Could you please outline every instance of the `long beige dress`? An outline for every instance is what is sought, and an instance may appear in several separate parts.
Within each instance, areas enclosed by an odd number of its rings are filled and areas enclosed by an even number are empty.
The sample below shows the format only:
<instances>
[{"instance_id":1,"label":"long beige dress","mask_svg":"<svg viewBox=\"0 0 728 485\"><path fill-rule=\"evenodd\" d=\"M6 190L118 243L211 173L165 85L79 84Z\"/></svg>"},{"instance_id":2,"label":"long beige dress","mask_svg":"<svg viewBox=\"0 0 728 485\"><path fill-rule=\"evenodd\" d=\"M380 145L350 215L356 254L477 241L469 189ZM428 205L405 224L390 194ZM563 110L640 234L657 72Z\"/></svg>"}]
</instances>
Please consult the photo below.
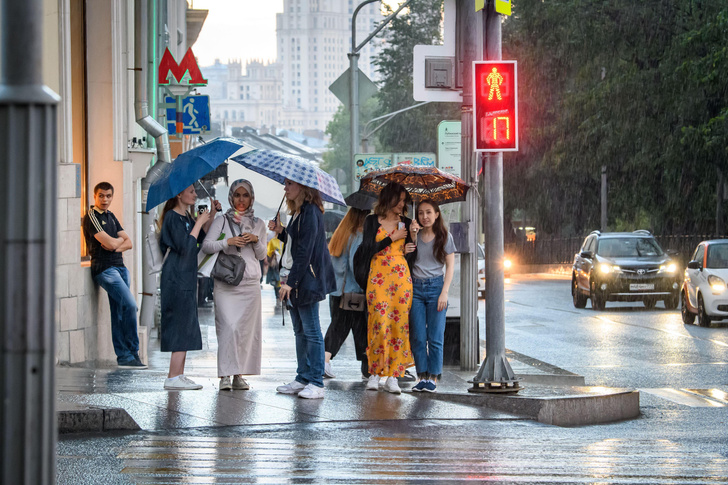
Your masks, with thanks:
<instances>
[{"instance_id":1,"label":"long beige dress","mask_svg":"<svg viewBox=\"0 0 728 485\"><path fill-rule=\"evenodd\" d=\"M218 376L249 375L260 375L262 351L262 322L260 281L261 275L260 260L266 256L266 230L264 222L259 218L254 218L253 228L243 228L243 232L250 232L258 236L258 243L245 245L241 250L246 264L243 280L236 286L231 286L217 280L214 283L215 320L218 343ZM227 220L224 216L219 216L213 222L202 246L203 252L210 254L220 251L230 254L237 254L236 248L227 245L227 239L233 236ZM235 228L235 235L240 234L240 228ZM224 237L219 239L222 232Z\"/></svg>"}]
</instances>

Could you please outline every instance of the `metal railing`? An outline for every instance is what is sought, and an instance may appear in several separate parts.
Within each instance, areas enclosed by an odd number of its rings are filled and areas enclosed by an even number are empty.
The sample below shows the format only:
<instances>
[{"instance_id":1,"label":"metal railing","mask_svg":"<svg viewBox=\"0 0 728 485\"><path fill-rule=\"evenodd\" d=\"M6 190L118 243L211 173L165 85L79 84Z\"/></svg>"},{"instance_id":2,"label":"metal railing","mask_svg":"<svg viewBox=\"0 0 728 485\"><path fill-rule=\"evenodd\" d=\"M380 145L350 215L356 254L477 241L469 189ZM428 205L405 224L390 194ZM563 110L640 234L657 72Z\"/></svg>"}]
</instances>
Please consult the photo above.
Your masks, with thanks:
<instances>
[{"instance_id":1,"label":"metal railing","mask_svg":"<svg viewBox=\"0 0 728 485\"><path fill-rule=\"evenodd\" d=\"M520 265L551 264L569 264L573 262L574 256L579 250L585 237L575 237L565 238L550 236L542 236L533 241L527 241L523 240L512 243L505 244L505 254ZM664 250L678 253L675 257L685 266L691 255L699 243L704 240L728 238L728 235L721 235L704 234L700 235L654 235L655 239Z\"/></svg>"}]
</instances>

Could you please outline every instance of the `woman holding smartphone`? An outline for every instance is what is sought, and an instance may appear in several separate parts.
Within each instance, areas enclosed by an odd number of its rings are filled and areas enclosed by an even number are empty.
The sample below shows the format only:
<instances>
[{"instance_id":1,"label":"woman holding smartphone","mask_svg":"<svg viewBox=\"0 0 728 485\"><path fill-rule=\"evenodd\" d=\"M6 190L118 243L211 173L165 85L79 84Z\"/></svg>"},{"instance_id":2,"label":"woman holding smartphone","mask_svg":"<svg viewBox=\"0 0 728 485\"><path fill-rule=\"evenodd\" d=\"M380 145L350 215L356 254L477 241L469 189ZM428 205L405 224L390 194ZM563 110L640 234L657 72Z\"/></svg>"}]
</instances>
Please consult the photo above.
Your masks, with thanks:
<instances>
[{"instance_id":1,"label":"woman holding smartphone","mask_svg":"<svg viewBox=\"0 0 728 485\"><path fill-rule=\"evenodd\" d=\"M161 277L161 351L171 353L169 373L164 385L165 390L195 390L203 387L183 375L187 351L203 349L197 311L197 254L215 215L221 208L219 201L212 201L212 212L202 211L195 220L188 211L197 198L194 186L191 185L179 194L166 202L159 223L161 225L160 248L163 254L169 251L162 268Z\"/></svg>"},{"instance_id":2,"label":"woman holding smartphone","mask_svg":"<svg viewBox=\"0 0 728 485\"><path fill-rule=\"evenodd\" d=\"M262 352L262 316L260 280L261 274L260 262L266 255L266 230L264 221L254 215L255 192L250 181L241 178L231 184L228 197L230 208L224 215L213 222L202 245L202 249L207 255L219 252L239 257L246 263L242 280L235 287L222 281L216 281L214 287L215 315L215 325L218 342L217 366L220 379L219 390L249 390L249 385L243 375L260 375Z\"/></svg>"},{"instance_id":3,"label":"woman holding smartphone","mask_svg":"<svg viewBox=\"0 0 728 485\"><path fill-rule=\"evenodd\" d=\"M400 395L397 377L403 377L407 368L411 366L413 361L409 338L409 314L412 301L412 281L409 267L414 261L416 246L413 241L414 232L410 234L411 219L406 217L410 197L404 186L393 182L383 188L374 207L374 212L365 219L361 249L368 259L371 254L366 289L368 313L367 338L367 354L370 376L366 386L368 390L378 390L381 377L386 379L383 390Z\"/></svg>"},{"instance_id":4,"label":"woman holding smartphone","mask_svg":"<svg viewBox=\"0 0 728 485\"><path fill-rule=\"evenodd\" d=\"M439 207L433 200L424 200L417 206L417 220L412 225L416 227L421 226L418 236L418 244L415 262L412 269L413 283L413 299L410 317L410 339L419 381L411 391L436 392L436 383L442 372L444 336L448 295L453 276L455 244L442 219Z\"/></svg>"}]
</instances>

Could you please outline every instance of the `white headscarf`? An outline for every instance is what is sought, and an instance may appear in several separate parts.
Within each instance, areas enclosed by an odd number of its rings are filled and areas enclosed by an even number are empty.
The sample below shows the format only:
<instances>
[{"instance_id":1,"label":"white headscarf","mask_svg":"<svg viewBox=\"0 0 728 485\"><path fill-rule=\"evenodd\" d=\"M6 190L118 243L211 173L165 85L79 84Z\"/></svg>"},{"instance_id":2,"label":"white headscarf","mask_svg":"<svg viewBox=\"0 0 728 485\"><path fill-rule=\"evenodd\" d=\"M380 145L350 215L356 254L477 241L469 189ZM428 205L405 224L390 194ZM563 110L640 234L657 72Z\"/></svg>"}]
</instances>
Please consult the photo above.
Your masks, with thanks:
<instances>
[{"instance_id":1,"label":"white headscarf","mask_svg":"<svg viewBox=\"0 0 728 485\"><path fill-rule=\"evenodd\" d=\"M230 216L240 227L242 232L249 232L253 229L257 219L254 215L254 203L255 197L252 184L248 180L240 179L233 182L230 188L228 199L231 207L226 214ZM234 193L241 186L245 188L250 195L250 205L244 212L240 213L235 209L234 200Z\"/></svg>"}]
</instances>

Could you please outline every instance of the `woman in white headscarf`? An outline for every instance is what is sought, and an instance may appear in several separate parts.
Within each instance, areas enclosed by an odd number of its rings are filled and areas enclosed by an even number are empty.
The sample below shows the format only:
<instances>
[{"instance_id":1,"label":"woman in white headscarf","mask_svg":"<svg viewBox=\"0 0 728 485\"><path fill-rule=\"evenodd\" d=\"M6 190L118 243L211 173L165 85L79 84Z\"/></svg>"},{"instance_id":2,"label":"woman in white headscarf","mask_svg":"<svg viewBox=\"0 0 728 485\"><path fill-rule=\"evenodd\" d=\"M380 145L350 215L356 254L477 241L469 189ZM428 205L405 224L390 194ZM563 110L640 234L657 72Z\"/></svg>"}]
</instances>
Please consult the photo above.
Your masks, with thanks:
<instances>
[{"instance_id":1,"label":"woman in white headscarf","mask_svg":"<svg viewBox=\"0 0 728 485\"><path fill-rule=\"evenodd\" d=\"M202 251L209 254L221 252L242 257L246 264L243 278L237 286L229 285L219 280L214 283L215 318L218 343L218 374L220 378L220 390L246 390L250 388L243 375L260 375L261 363L262 325L260 280L261 276L260 260L266 257L266 224L259 218L254 216L254 192L251 182L240 178L231 185L229 195L230 208L225 215L214 220L202 245Z\"/></svg>"}]
</instances>

